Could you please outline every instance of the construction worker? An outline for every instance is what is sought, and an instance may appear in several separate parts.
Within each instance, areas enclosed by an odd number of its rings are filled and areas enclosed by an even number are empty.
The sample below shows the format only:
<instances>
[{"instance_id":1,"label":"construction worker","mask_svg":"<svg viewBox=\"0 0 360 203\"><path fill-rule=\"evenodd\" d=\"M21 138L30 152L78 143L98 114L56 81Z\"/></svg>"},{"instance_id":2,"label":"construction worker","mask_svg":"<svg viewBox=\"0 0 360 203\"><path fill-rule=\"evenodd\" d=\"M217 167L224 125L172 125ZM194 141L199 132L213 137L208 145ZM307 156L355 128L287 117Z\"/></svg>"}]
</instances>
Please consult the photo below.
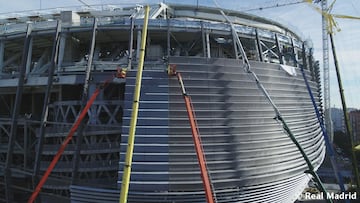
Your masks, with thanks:
<instances>
[{"instance_id":1,"label":"construction worker","mask_svg":"<svg viewBox=\"0 0 360 203\"><path fill-rule=\"evenodd\" d=\"M126 78L126 76L127 68L122 68L119 66L118 65L117 70L116 77L119 78Z\"/></svg>"}]
</instances>

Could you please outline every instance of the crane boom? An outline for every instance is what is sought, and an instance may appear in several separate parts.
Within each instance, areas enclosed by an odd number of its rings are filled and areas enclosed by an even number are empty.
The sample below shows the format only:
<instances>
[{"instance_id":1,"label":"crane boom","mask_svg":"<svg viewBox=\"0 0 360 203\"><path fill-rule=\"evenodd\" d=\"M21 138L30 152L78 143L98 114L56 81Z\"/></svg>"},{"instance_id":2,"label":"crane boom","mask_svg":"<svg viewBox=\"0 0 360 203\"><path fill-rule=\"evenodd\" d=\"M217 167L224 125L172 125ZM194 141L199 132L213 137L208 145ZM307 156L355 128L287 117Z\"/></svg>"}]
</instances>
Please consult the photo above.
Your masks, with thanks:
<instances>
[{"instance_id":1,"label":"crane boom","mask_svg":"<svg viewBox=\"0 0 360 203\"><path fill-rule=\"evenodd\" d=\"M206 163L206 161L202 145L199 131L195 116L193 107L190 96L188 95L187 95L182 78L180 73L174 71L170 66L168 71L169 75L176 75L179 82L184 100L186 107L187 113L189 120L192 133L193 142L194 142L196 153L201 173L201 176L205 192L207 203L214 203L214 195L211 184L209 172Z\"/></svg>"},{"instance_id":2,"label":"crane boom","mask_svg":"<svg viewBox=\"0 0 360 203\"><path fill-rule=\"evenodd\" d=\"M50 174L56 165L61 156L65 150L67 145L72 139L74 134L82 121L87 114L88 111L91 106L99 94L101 90L104 87L100 87L95 90L95 91L91 96L89 100L84 108L78 117L70 130L70 131L66 138L63 142L58 150L58 151L49 165L47 169L30 197L28 201L28 203L33 203L37 197Z\"/></svg>"}]
</instances>

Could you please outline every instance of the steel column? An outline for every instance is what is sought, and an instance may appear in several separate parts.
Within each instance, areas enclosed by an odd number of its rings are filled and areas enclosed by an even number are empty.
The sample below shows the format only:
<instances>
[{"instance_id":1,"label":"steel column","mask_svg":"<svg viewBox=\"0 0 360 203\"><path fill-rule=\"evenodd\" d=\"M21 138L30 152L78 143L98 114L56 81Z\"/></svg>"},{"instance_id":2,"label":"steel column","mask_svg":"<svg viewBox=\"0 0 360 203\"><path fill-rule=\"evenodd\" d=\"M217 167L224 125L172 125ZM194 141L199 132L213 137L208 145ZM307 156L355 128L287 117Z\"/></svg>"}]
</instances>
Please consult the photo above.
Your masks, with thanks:
<instances>
[{"instance_id":1,"label":"steel column","mask_svg":"<svg viewBox=\"0 0 360 203\"><path fill-rule=\"evenodd\" d=\"M291 38L292 53L293 55L294 67L297 67L298 65L297 57L296 56L296 52L294 44L293 38Z\"/></svg>"},{"instance_id":2,"label":"steel column","mask_svg":"<svg viewBox=\"0 0 360 203\"><path fill-rule=\"evenodd\" d=\"M171 54L171 40L170 25L170 20L171 19L167 18L167 60L168 60Z\"/></svg>"},{"instance_id":3,"label":"steel column","mask_svg":"<svg viewBox=\"0 0 360 203\"><path fill-rule=\"evenodd\" d=\"M206 51L207 53L206 54L207 58L211 58L210 42L209 34L207 31L205 35L206 45Z\"/></svg>"},{"instance_id":4,"label":"steel column","mask_svg":"<svg viewBox=\"0 0 360 203\"><path fill-rule=\"evenodd\" d=\"M32 52L33 40L34 39L30 38L29 48L29 52L27 56L26 69L25 74L25 78L27 78L29 73L30 73L31 64L32 56ZM26 84L26 81L25 82Z\"/></svg>"},{"instance_id":5,"label":"steel column","mask_svg":"<svg viewBox=\"0 0 360 203\"><path fill-rule=\"evenodd\" d=\"M57 24L56 30L53 43L51 59L51 64L48 71L48 78L47 85L44 97L44 105L42 111L41 119L41 123L39 132L39 136L37 144L37 151L35 159L34 169L33 176L33 188L35 188L38 182L38 179L40 167L41 157L43 149L43 146L45 131L47 125L50 100L51 91L53 84L53 78L57 63L60 39L61 25L61 21L58 21Z\"/></svg>"},{"instance_id":6,"label":"steel column","mask_svg":"<svg viewBox=\"0 0 360 203\"><path fill-rule=\"evenodd\" d=\"M280 45L278 38L278 36L279 35L275 34L275 41L277 49L277 51L279 59L280 64L284 64L283 55L281 50Z\"/></svg>"},{"instance_id":7,"label":"steel column","mask_svg":"<svg viewBox=\"0 0 360 203\"><path fill-rule=\"evenodd\" d=\"M264 61L263 57L263 53L261 43L258 32L258 29L255 29L256 39L257 50L258 52L259 59L262 63Z\"/></svg>"},{"instance_id":8,"label":"steel column","mask_svg":"<svg viewBox=\"0 0 360 203\"><path fill-rule=\"evenodd\" d=\"M61 33L60 35L59 50L58 59L58 63L57 72L59 73L61 70L62 63L64 58L64 54L65 50L67 37L67 33Z\"/></svg>"},{"instance_id":9,"label":"steel column","mask_svg":"<svg viewBox=\"0 0 360 203\"><path fill-rule=\"evenodd\" d=\"M313 60L312 48L310 48L309 51L308 60L309 60L308 64L309 62L309 70L311 73L312 79L316 78L315 77L314 67L312 66L314 66L313 63L314 63ZM332 140L331 135L328 136L330 136L330 140ZM326 128L326 123L325 126Z\"/></svg>"},{"instance_id":10,"label":"steel column","mask_svg":"<svg viewBox=\"0 0 360 203\"><path fill-rule=\"evenodd\" d=\"M98 19L94 18L92 33L91 46L90 45L89 57L86 70L85 80L83 90L82 100L81 109L85 109L84 108L88 99L89 91L89 87L91 71L95 46L97 29L97 20ZM73 167L72 184L76 183L76 182L78 178L78 174L80 158L80 154L83 137L84 123L85 122L81 122L78 130L77 133L76 147L75 149L73 161Z\"/></svg>"},{"instance_id":11,"label":"steel column","mask_svg":"<svg viewBox=\"0 0 360 203\"><path fill-rule=\"evenodd\" d=\"M132 17L129 19L131 20L130 29L129 43L129 47L128 52L129 50L128 61L128 69L132 69L133 47L133 40L134 36L133 38L134 30L134 18Z\"/></svg>"},{"instance_id":12,"label":"steel column","mask_svg":"<svg viewBox=\"0 0 360 203\"><path fill-rule=\"evenodd\" d=\"M13 202L13 193L12 189L13 185L11 175L12 177L11 171L11 167L13 160L13 154L15 142L17 134L18 120L18 114L19 116L21 106L25 79L25 72L28 58L29 50L31 39L31 32L32 28L31 24L28 24L26 32L21 66L19 72L18 86L16 91L16 95L15 102L12 114L11 123L11 127L6 160L4 171L5 183L5 193L7 202Z\"/></svg>"},{"instance_id":13,"label":"steel column","mask_svg":"<svg viewBox=\"0 0 360 203\"><path fill-rule=\"evenodd\" d=\"M204 26L204 22L201 22L201 28L202 38L203 52L203 57L206 57L207 53L206 55L206 45L207 47L206 42L205 35Z\"/></svg>"},{"instance_id":14,"label":"steel column","mask_svg":"<svg viewBox=\"0 0 360 203\"><path fill-rule=\"evenodd\" d=\"M237 41L241 39L236 39L238 36L235 29L234 28L234 27L229 28L233 30L232 31L231 34L232 32L233 41L233 45L235 57L237 59L239 59L239 55L240 57L237 46Z\"/></svg>"},{"instance_id":15,"label":"steel column","mask_svg":"<svg viewBox=\"0 0 360 203\"><path fill-rule=\"evenodd\" d=\"M137 47L136 51L137 49L136 54L136 60L138 64L139 61L140 53L141 39L141 34L142 36L141 31L142 30L138 30L137 35Z\"/></svg>"}]
</instances>

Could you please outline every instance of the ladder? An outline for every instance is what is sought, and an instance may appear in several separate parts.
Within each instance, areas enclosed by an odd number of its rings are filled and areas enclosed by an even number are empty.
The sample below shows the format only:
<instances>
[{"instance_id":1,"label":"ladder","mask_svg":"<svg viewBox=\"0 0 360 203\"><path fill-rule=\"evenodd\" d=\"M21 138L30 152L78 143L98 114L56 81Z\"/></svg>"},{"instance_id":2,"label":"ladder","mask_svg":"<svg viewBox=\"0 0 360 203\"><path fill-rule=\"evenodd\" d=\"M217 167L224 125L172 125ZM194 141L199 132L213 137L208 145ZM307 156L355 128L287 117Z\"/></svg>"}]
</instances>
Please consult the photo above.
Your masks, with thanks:
<instances>
[{"instance_id":1,"label":"ladder","mask_svg":"<svg viewBox=\"0 0 360 203\"><path fill-rule=\"evenodd\" d=\"M192 103L191 98L186 92L182 78L180 73L175 71L175 67L174 65L170 65L168 69L168 72L169 76L177 76L177 78L179 82L186 107L187 113L189 120L192 133L192 136L195 147L197 157L201 173L201 176L205 192L207 203L214 203L214 200L215 194L213 190L214 188L212 184L211 184L209 171L207 166L203 148L202 145L199 131L194 112L194 109Z\"/></svg>"}]
</instances>

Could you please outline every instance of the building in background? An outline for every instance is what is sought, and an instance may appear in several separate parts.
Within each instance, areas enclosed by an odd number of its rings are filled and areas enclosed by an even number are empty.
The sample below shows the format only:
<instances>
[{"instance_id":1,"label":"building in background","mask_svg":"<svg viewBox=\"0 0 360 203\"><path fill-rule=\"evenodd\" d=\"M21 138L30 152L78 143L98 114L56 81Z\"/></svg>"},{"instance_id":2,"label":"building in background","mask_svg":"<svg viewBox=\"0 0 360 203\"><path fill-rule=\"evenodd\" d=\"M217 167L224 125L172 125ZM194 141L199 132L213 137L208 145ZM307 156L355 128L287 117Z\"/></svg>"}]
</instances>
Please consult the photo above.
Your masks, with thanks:
<instances>
[{"instance_id":1,"label":"building in background","mask_svg":"<svg viewBox=\"0 0 360 203\"><path fill-rule=\"evenodd\" d=\"M350 111L349 116L350 121L353 133L353 139L355 144L359 144L360 140L360 110L352 110L354 111Z\"/></svg>"},{"instance_id":2,"label":"building in background","mask_svg":"<svg viewBox=\"0 0 360 203\"><path fill-rule=\"evenodd\" d=\"M341 131L341 132L345 132L344 116L343 111L341 108L331 108L332 121L333 127L334 132Z\"/></svg>"}]
</instances>

